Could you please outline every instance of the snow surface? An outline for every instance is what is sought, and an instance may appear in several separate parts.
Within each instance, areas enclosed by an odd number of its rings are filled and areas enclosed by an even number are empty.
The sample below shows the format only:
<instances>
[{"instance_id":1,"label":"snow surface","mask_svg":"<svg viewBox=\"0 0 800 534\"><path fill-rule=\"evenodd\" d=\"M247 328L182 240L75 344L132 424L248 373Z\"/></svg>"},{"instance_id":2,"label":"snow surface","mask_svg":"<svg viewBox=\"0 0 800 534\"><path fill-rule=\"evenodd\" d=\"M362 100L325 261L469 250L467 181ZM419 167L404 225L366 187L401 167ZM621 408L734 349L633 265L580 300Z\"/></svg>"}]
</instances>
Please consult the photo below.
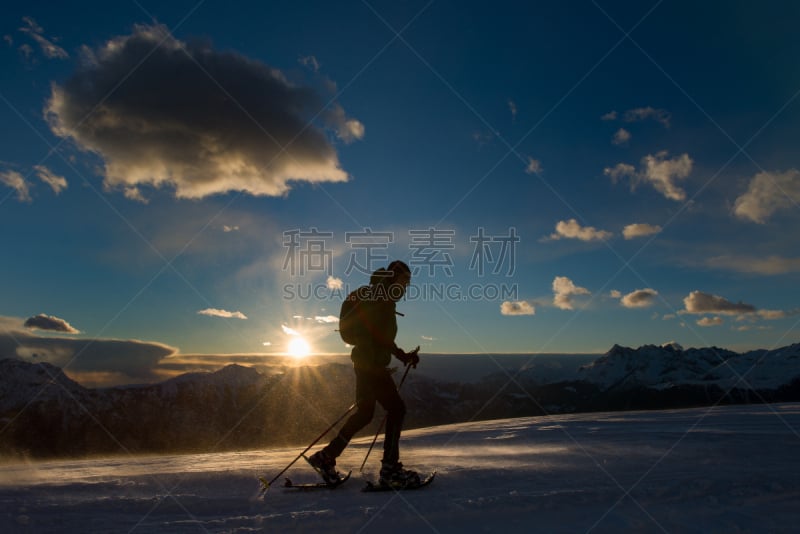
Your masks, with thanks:
<instances>
[{"instance_id":1,"label":"snow surface","mask_svg":"<svg viewBox=\"0 0 800 534\"><path fill-rule=\"evenodd\" d=\"M436 482L421 491L398 493L360 493L364 477L374 477L380 451L373 451L364 476L356 471L349 482L335 491L293 492L276 485L261 499L256 476L274 477L302 448L213 454L35 462L0 465L0 532L353 532L698 532L797 532L800 519L800 404L775 404L664 411L581 414L477 422L409 431L402 436L403 462L420 470L438 469ZM340 459L340 467L358 469L370 438L355 440ZM288 473L295 482L314 481L316 476L301 459Z\"/></svg>"}]
</instances>

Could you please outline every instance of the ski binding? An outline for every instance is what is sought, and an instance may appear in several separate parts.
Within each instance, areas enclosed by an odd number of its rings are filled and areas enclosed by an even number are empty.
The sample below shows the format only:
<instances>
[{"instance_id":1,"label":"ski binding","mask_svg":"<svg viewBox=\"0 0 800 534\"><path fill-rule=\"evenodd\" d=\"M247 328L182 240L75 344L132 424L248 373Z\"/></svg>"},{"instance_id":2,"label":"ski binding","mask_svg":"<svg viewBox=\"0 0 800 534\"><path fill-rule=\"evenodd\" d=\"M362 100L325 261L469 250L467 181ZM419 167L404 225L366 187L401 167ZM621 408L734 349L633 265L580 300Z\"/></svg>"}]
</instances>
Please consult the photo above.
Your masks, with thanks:
<instances>
[{"instance_id":1,"label":"ski binding","mask_svg":"<svg viewBox=\"0 0 800 534\"><path fill-rule=\"evenodd\" d=\"M364 492L398 491L414 490L422 488L432 483L436 474L435 470L428 475L421 479L419 483L402 486L397 486L385 485L378 483L374 483L370 481L367 481L366 486L361 490Z\"/></svg>"},{"instance_id":2,"label":"ski binding","mask_svg":"<svg viewBox=\"0 0 800 534\"><path fill-rule=\"evenodd\" d=\"M336 482L330 484L325 482L307 483L301 483L297 484L293 482L287 476L283 487L287 489L305 490L324 489L335 489L342 485L350 478L352 471L350 471Z\"/></svg>"}]
</instances>

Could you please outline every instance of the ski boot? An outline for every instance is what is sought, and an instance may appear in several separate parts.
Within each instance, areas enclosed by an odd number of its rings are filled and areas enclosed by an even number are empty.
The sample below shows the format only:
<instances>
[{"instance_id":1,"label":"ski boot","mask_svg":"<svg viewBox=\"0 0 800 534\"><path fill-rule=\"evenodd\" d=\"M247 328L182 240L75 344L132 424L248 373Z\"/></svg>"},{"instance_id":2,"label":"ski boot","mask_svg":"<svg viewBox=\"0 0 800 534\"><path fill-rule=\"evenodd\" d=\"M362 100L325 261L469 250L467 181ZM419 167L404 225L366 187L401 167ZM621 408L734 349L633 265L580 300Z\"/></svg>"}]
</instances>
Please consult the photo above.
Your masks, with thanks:
<instances>
[{"instance_id":1,"label":"ski boot","mask_svg":"<svg viewBox=\"0 0 800 534\"><path fill-rule=\"evenodd\" d=\"M336 469L336 460L327 454L324 449L323 449L307 458L306 458L308 462L322 477L326 484L333 485L340 483L342 479L341 475Z\"/></svg>"},{"instance_id":2,"label":"ski boot","mask_svg":"<svg viewBox=\"0 0 800 534\"><path fill-rule=\"evenodd\" d=\"M401 462L390 464L383 463L380 472L379 485L397 488L404 488L420 484L420 477L418 473L412 470L404 469Z\"/></svg>"}]
</instances>

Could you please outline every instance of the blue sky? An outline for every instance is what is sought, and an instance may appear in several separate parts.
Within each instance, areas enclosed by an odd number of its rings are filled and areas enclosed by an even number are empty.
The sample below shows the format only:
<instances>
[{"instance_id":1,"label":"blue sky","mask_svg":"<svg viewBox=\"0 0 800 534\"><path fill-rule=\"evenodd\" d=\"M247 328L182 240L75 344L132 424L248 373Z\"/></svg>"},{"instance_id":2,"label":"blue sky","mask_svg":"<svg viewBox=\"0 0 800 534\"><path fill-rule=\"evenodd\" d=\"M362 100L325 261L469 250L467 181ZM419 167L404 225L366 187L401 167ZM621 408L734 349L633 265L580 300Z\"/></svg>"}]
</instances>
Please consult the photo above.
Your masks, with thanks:
<instances>
[{"instance_id":1,"label":"blue sky","mask_svg":"<svg viewBox=\"0 0 800 534\"><path fill-rule=\"evenodd\" d=\"M334 321L344 291L366 282L368 272L398 257L415 269L411 298L401 303L399 344L429 352L603 352L613 345L677 342L685 346L721 346L736 350L787 345L798 341L797 286L800 258L796 252L800 174L796 148L800 87L794 27L800 7L791 2L553 2L533 3L371 2L223 3L197 2L74 3L58 7L36 2L3 9L0 94L0 349L7 355L51 360L96 383L154 378L163 359L208 353L214 362L236 361L232 354L284 352L290 340L303 336L315 352L345 352Z\"/></svg>"}]
</instances>

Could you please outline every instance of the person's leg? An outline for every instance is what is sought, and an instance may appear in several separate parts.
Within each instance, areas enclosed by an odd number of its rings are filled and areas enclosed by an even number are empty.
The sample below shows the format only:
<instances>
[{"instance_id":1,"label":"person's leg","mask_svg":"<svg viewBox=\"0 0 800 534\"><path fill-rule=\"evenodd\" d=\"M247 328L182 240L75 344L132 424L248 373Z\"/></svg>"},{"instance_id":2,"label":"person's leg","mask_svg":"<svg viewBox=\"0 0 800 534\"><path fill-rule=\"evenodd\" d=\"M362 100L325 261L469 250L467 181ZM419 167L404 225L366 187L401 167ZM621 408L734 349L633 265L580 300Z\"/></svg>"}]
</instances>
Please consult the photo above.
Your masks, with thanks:
<instances>
[{"instance_id":1,"label":"person's leg","mask_svg":"<svg viewBox=\"0 0 800 534\"><path fill-rule=\"evenodd\" d=\"M340 456L354 435L373 419L376 399L375 374L355 367L356 383L356 401L357 405L356 412L348 418L336 437L324 448L325 454L334 459Z\"/></svg>"},{"instance_id":2,"label":"person's leg","mask_svg":"<svg viewBox=\"0 0 800 534\"><path fill-rule=\"evenodd\" d=\"M375 380L376 397L387 412L386 428L385 432L384 443L383 465L394 465L398 463L399 459L399 442L406 410L405 404L400 396L391 374L387 371Z\"/></svg>"}]
</instances>

